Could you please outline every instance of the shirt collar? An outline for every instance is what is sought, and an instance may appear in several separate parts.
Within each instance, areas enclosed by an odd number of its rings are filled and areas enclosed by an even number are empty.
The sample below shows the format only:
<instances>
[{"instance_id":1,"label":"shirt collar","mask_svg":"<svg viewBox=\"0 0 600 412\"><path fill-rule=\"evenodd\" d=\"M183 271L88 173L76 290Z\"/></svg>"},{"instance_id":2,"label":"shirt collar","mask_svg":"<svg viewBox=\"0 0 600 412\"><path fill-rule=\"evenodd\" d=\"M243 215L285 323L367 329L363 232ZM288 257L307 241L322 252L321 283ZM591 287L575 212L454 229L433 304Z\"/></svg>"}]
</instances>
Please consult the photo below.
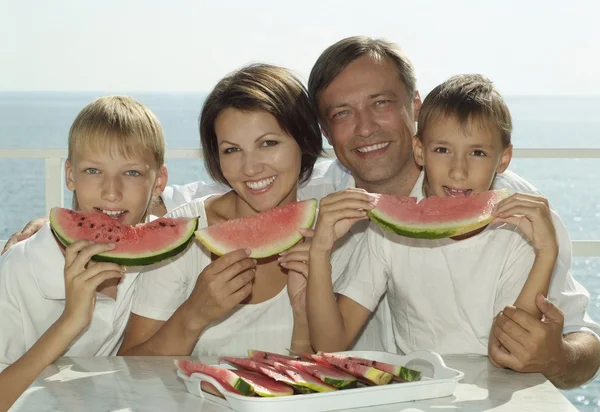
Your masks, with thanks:
<instances>
[{"instance_id":1,"label":"shirt collar","mask_svg":"<svg viewBox=\"0 0 600 412\"><path fill-rule=\"evenodd\" d=\"M28 239L25 249L25 256L30 265L32 275L41 294L44 298L54 300L65 300L64 267L65 262L64 257L48 223L29 240Z\"/></svg>"}]
</instances>

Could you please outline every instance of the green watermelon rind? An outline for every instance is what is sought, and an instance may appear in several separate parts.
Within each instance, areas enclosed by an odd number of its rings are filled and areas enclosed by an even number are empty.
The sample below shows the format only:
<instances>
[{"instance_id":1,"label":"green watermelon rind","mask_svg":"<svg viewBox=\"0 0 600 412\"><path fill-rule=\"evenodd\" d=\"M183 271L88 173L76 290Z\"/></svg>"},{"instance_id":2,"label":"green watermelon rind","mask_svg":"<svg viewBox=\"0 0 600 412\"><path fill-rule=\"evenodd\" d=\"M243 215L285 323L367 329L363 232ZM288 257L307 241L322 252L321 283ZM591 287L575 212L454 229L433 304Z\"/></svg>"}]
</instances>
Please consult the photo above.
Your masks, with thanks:
<instances>
[{"instance_id":1,"label":"green watermelon rind","mask_svg":"<svg viewBox=\"0 0 600 412\"><path fill-rule=\"evenodd\" d=\"M131 256L121 253L116 254L108 252L99 254L92 257L93 260L99 262L106 262L119 264L123 266L144 266L154 264L174 256L185 250L193 240L195 231L198 224L198 218L192 218L188 223L188 227L184 234L178 241L162 250L153 252L144 256L137 255ZM74 242L73 240L68 238L53 221L53 214L50 212L50 224L53 231L57 238L64 246L68 246Z\"/></svg>"},{"instance_id":2,"label":"green watermelon rind","mask_svg":"<svg viewBox=\"0 0 600 412\"><path fill-rule=\"evenodd\" d=\"M296 230L288 237L281 240L269 247L266 246L253 249L249 257L254 259L265 258L278 254L290 248L300 241L304 237ZM196 237L209 251L218 256L221 256L233 251L233 249L219 247L218 241L215 241L204 228L195 232ZM311 228L316 218L317 210L317 199L310 199L302 202L308 203L305 207L307 211L303 220L297 229L304 228Z\"/></svg>"},{"instance_id":3,"label":"green watermelon rind","mask_svg":"<svg viewBox=\"0 0 600 412\"><path fill-rule=\"evenodd\" d=\"M479 215L475 218L470 217L463 220L453 222L452 226L441 227L435 228L428 224L426 224L421 227L415 224L407 225L399 221L394 221L394 218L378 211L376 208L368 212L368 217L383 229L401 236L412 238L433 240L451 237L459 236L481 228L490 223L493 219L492 214ZM497 190L502 198L506 198L509 194L506 189Z\"/></svg>"}]
</instances>

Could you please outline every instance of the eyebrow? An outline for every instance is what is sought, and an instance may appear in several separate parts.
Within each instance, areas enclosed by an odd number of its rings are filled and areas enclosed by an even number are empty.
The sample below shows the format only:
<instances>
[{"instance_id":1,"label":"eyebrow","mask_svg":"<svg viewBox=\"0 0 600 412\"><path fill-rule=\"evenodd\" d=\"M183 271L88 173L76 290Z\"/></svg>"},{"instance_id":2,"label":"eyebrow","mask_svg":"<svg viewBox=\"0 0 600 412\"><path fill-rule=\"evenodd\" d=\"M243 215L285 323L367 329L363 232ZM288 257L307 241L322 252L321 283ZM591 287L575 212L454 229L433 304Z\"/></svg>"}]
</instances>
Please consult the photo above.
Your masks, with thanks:
<instances>
[{"instance_id":1,"label":"eyebrow","mask_svg":"<svg viewBox=\"0 0 600 412\"><path fill-rule=\"evenodd\" d=\"M368 100L371 100L378 97L385 96L391 96L396 98L398 97L396 93L392 90L385 90L383 91L371 94L367 96ZM331 105L326 107L325 112L329 113L331 110L349 106L351 104L344 102L340 103Z\"/></svg>"},{"instance_id":2,"label":"eyebrow","mask_svg":"<svg viewBox=\"0 0 600 412\"><path fill-rule=\"evenodd\" d=\"M278 133L274 132L267 132L257 137L254 141L255 144L257 142L266 136L267 136L271 135L280 136ZM221 145L225 143L235 146L239 146L238 144L231 142L227 140L223 140L218 144Z\"/></svg>"},{"instance_id":3,"label":"eyebrow","mask_svg":"<svg viewBox=\"0 0 600 412\"><path fill-rule=\"evenodd\" d=\"M472 144L468 146L470 147L468 148L485 148L490 149L494 147L492 145L484 144ZM432 143L435 144L446 145L450 145L450 143L446 140L433 140Z\"/></svg>"}]
</instances>

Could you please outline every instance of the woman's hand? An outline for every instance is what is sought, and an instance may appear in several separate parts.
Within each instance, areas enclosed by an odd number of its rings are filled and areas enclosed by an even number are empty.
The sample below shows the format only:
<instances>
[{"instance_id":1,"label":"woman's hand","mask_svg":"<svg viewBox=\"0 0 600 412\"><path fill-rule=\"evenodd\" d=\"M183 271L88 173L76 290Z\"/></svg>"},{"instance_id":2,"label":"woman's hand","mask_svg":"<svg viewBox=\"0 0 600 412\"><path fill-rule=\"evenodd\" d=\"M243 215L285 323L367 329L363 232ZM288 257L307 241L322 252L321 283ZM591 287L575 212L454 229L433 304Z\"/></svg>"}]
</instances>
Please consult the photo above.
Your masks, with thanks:
<instances>
[{"instance_id":1,"label":"woman's hand","mask_svg":"<svg viewBox=\"0 0 600 412\"><path fill-rule=\"evenodd\" d=\"M103 262L95 262L90 260L94 255L111 250L115 245L111 243L101 243L95 244L89 241L81 240L67 246L65 252L65 265L64 272L66 303L61 319L77 334L87 326L91 321L95 305L97 289L102 283L109 279L122 278L125 272L125 268L115 263Z\"/></svg>"},{"instance_id":2,"label":"woman's hand","mask_svg":"<svg viewBox=\"0 0 600 412\"><path fill-rule=\"evenodd\" d=\"M333 248L335 241L344 236L357 221L368 219L367 212L375 207L374 203L375 197L371 195L363 189L350 188L343 191L331 194L322 199L320 203L318 217L314 235L311 245L311 250L329 253Z\"/></svg>"},{"instance_id":3,"label":"woman's hand","mask_svg":"<svg viewBox=\"0 0 600 412\"><path fill-rule=\"evenodd\" d=\"M547 198L543 197L519 193L517 193L498 203L493 213L495 217L494 222L503 222L511 224L519 228L522 232L532 243L537 256L538 254L558 255L558 244L555 230Z\"/></svg>"},{"instance_id":4,"label":"woman's hand","mask_svg":"<svg viewBox=\"0 0 600 412\"><path fill-rule=\"evenodd\" d=\"M189 307L190 321L187 326L194 330L202 330L209 324L220 319L227 314L238 304L248 297L252 291L252 282L255 276L256 260L248 258L250 251L242 249L221 256L206 267L199 275L192 293L185 303Z\"/></svg>"}]
</instances>

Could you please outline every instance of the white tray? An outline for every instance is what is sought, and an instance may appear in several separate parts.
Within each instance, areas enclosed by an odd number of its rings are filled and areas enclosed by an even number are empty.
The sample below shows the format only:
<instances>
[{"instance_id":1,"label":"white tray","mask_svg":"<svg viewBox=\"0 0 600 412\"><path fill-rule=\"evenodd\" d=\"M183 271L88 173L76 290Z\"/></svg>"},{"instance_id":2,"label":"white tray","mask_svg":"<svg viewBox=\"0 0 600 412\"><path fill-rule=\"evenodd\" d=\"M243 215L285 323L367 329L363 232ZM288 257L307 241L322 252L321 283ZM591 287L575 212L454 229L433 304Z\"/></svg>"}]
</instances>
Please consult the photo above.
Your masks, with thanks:
<instances>
[{"instance_id":1,"label":"white tray","mask_svg":"<svg viewBox=\"0 0 600 412\"><path fill-rule=\"evenodd\" d=\"M268 398L262 397L250 397L232 393L227 391L214 379L204 374L194 373L189 377L179 371L176 373L184 382L187 389L190 393L240 412L302 412L311 411L315 412L364 407L448 396L452 395L459 380L463 379L464 373L447 367L441 357L436 353L428 351L417 351L405 356L385 352L371 351L350 351L341 353L345 354L398 365L411 367L422 372L421 380L416 382L394 383L387 385L355 388L323 393L317 393ZM199 385L203 381L211 383L224 395L225 399L212 395L201 390ZM228 365L220 364L222 368L234 369Z\"/></svg>"}]
</instances>

